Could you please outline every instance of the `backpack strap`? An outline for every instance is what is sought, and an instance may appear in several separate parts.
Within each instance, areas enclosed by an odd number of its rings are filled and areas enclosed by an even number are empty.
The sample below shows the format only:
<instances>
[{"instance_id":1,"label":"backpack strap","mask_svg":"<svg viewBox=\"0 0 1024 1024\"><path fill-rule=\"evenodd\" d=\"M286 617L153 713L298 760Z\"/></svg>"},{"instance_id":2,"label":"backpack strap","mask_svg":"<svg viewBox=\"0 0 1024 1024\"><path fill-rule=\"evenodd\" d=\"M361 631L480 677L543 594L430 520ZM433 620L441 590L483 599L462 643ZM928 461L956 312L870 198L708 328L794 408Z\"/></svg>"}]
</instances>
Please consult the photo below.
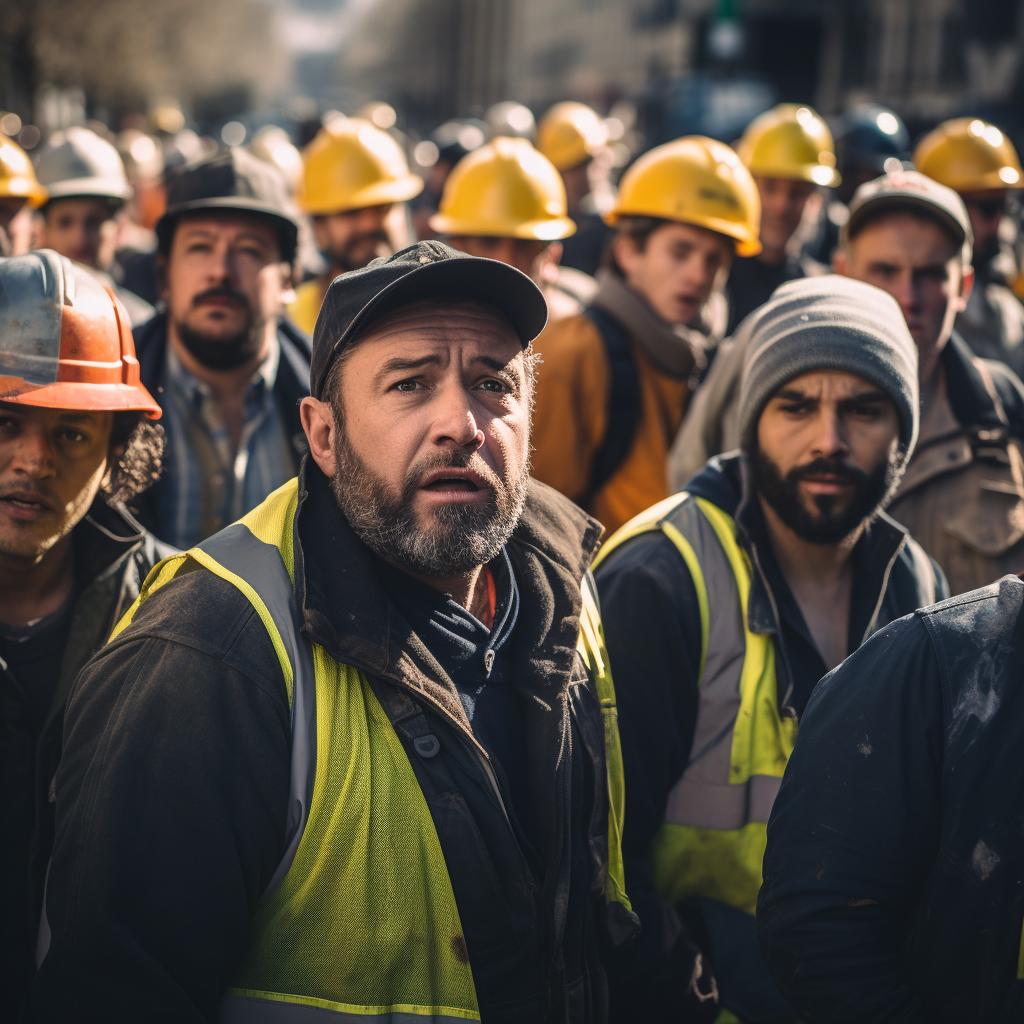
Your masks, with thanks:
<instances>
[{"instance_id":1,"label":"backpack strap","mask_svg":"<svg viewBox=\"0 0 1024 1024\"><path fill-rule=\"evenodd\" d=\"M590 306L583 313L597 328L603 343L610 370L610 385L608 397L606 430L595 455L588 486L579 503L584 508L588 507L601 488L607 483L623 464L632 446L640 416L641 398L638 370L630 348L628 336L619 323L603 310Z\"/></svg>"}]
</instances>

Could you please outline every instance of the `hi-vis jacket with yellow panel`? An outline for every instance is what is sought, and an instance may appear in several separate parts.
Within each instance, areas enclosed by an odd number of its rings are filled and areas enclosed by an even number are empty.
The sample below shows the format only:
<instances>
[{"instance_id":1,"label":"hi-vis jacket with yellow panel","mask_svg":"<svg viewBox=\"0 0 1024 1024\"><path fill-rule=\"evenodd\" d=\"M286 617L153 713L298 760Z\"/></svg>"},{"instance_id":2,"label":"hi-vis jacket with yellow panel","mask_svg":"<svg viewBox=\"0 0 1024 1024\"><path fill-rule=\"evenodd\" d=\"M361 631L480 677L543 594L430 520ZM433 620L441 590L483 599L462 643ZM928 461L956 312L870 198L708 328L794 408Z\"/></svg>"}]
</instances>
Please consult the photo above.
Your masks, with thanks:
<instances>
[{"instance_id":1,"label":"hi-vis jacket with yellow panel","mask_svg":"<svg viewBox=\"0 0 1024 1024\"><path fill-rule=\"evenodd\" d=\"M545 522L567 514L568 502L542 486L533 487L521 525L509 546L526 611L512 642L526 646L520 666L543 661L548 677L520 680L538 707L526 715L528 748L537 765L537 833L544 873L520 895L487 861L496 841L459 791L470 758L488 801L500 810L509 796L442 680L426 678L430 657L413 635L393 650L342 659L316 640L324 629L310 623L301 574L320 556L305 539L296 512L308 498L293 479L238 523L185 554L159 564L112 640L129 627L138 609L182 573L201 568L231 583L256 610L272 641L286 684L293 723L286 853L250 921L248 951L228 986L220 1018L229 1022L484 1020L589 1022L603 1019L602 1000L585 980L601 967L594 959L600 944L624 941L636 927L623 886L620 841L623 787L613 688L592 581L585 571L597 525L577 514L577 535L586 541L568 562L551 545ZM323 520L327 483L308 462L301 481L313 480ZM547 579L547 593L531 598L531 587Z\"/></svg>"},{"instance_id":2,"label":"hi-vis jacket with yellow panel","mask_svg":"<svg viewBox=\"0 0 1024 1024\"><path fill-rule=\"evenodd\" d=\"M688 997L675 954L680 928L695 916L693 939L709 957L722 1004L743 1016L785 1017L789 1012L760 961L753 918L766 842L766 825L796 738L799 711L823 668L792 596L765 546L763 523L742 457L735 455L712 460L686 491L668 498L624 526L602 549L595 566L617 680L627 787L632 808L625 835L627 883L643 929L627 974L662 999L641 1009L648 1018L659 1017ZM944 594L944 584L929 559L896 523L882 515L865 533L854 552L855 582L850 624L852 647L880 626Z\"/></svg>"}]
</instances>

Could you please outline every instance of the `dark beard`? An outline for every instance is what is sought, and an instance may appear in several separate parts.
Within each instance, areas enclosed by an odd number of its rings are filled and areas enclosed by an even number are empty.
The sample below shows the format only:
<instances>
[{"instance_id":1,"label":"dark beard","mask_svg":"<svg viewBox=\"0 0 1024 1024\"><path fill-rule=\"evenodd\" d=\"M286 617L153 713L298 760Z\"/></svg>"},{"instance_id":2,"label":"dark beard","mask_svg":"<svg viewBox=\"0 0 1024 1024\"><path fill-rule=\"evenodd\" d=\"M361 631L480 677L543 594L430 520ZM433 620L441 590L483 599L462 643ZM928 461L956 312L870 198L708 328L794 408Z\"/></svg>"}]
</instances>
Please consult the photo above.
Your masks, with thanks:
<instances>
[{"instance_id":1,"label":"dark beard","mask_svg":"<svg viewBox=\"0 0 1024 1024\"><path fill-rule=\"evenodd\" d=\"M759 450L750 459L751 473L756 489L786 525L803 540L817 544L837 544L870 522L889 500L901 475L902 451L895 446L888 459L869 474L838 459L820 458L791 470L783 478L776 464ZM813 498L819 514L813 514L800 499L799 484L803 477L824 473L849 481L855 488L854 494L844 506L837 506L838 495L818 495Z\"/></svg>"},{"instance_id":2,"label":"dark beard","mask_svg":"<svg viewBox=\"0 0 1024 1024\"><path fill-rule=\"evenodd\" d=\"M336 501L357 536L380 557L408 573L442 579L465 574L495 558L510 538L524 507L529 474L528 463L513 482L505 484L476 452L470 455L456 448L411 467L397 496L380 480L352 448L343 429L338 430L335 448L336 472L331 484ZM412 506L423 477L440 468L471 467L492 486L490 498L484 505L448 505L436 509L431 527L420 525Z\"/></svg>"},{"instance_id":3,"label":"dark beard","mask_svg":"<svg viewBox=\"0 0 1024 1024\"><path fill-rule=\"evenodd\" d=\"M244 326L232 336L212 336L204 332L196 330L183 321L175 324L177 334L184 347L201 365L213 370L229 370L245 364L258 355L263 345L265 320L256 321L251 307L245 297L232 291L213 289L195 298L193 305L206 296L213 294L225 294L246 302L247 317Z\"/></svg>"}]
</instances>

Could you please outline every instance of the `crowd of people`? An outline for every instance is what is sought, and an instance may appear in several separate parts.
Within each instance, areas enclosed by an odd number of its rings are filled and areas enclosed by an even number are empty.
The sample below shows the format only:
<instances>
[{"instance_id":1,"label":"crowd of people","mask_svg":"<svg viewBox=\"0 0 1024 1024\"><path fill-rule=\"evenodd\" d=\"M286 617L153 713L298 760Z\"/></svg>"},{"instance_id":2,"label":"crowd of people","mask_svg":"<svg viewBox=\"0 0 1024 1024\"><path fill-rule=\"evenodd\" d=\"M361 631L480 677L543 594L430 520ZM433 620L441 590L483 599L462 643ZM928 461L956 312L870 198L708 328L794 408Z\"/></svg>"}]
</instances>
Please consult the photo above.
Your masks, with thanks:
<instances>
[{"instance_id":1,"label":"crowd of people","mask_svg":"<svg viewBox=\"0 0 1024 1024\"><path fill-rule=\"evenodd\" d=\"M643 152L613 182L607 121L582 103L560 102L538 121L518 105L440 126L414 174L402 139L362 116L328 118L300 155L281 128L262 129L247 147L78 126L53 134L34 159L0 134L0 714L3 726L2 1018L20 1021L439 1022L1006 1022L1024 1020L1024 733L1015 713L1024 631L1024 251L1017 234L1024 170L1006 134L981 118L947 120L913 144L895 111L867 103L829 123L806 105L783 103L755 118L735 145L691 135Z\"/></svg>"}]
</instances>

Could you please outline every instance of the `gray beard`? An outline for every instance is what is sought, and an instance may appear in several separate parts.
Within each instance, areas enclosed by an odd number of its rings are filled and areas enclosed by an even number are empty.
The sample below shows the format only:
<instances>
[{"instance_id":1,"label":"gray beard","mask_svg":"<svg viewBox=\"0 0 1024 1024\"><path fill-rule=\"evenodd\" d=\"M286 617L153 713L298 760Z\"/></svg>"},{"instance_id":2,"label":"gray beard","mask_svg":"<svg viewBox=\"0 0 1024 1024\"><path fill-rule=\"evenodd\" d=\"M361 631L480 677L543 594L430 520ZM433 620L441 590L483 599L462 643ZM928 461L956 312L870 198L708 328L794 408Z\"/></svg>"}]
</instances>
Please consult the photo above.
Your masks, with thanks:
<instances>
[{"instance_id":1,"label":"gray beard","mask_svg":"<svg viewBox=\"0 0 1024 1024\"><path fill-rule=\"evenodd\" d=\"M526 463L515 481L503 482L477 454L467 455L457 448L410 468L399 495L395 495L353 450L343 429L338 430L335 448L336 472L330 483L337 503L358 538L380 557L404 571L417 575L443 579L466 574L496 558L510 538L525 506L530 464ZM412 507L423 476L439 468L472 467L492 485L490 500L481 505L448 505L435 510L432 526L422 527Z\"/></svg>"}]
</instances>

